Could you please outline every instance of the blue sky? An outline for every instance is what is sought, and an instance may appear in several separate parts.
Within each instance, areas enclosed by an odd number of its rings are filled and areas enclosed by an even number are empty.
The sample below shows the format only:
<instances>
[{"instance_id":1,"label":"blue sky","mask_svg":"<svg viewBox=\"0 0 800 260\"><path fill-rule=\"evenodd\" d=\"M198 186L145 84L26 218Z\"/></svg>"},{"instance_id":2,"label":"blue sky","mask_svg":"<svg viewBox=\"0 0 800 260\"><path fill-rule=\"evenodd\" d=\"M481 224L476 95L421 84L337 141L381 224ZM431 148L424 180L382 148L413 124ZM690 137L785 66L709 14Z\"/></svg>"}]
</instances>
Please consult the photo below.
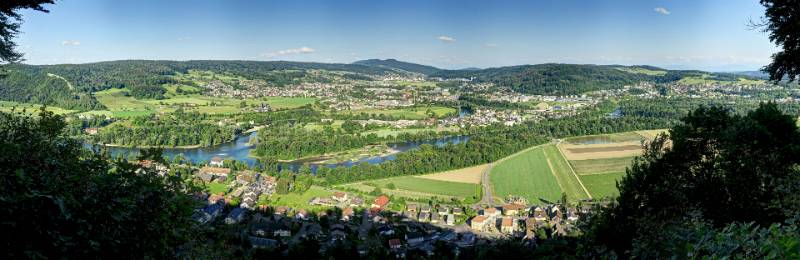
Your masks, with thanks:
<instances>
[{"instance_id":1,"label":"blue sky","mask_svg":"<svg viewBox=\"0 0 800 260\"><path fill-rule=\"evenodd\" d=\"M63 0L50 7L50 14L24 11L24 24L18 42L29 64L79 63L123 59L157 59L180 60L203 59L285 60L347 63L366 58L392 58L447 68L484 67L545 63L645 64L676 68L691 68L720 71L757 69L769 62L770 54L776 51L765 33L748 29L748 20L760 18L764 11L756 0L653 0L605 1L601 0L495 1L460 1L430 0L408 1L299 1L177 0L161 1L139 0L135 1Z\"/></svg>"}]
</instances>

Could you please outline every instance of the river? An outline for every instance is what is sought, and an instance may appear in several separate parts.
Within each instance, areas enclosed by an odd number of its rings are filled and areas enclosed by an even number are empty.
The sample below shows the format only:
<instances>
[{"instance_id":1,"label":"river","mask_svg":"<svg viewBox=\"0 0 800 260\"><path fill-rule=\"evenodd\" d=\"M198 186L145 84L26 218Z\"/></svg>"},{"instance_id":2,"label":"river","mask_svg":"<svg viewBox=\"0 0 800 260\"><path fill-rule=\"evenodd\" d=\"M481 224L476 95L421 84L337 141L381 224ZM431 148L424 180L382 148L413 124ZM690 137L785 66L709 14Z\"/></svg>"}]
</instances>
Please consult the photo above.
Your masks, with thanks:
<instances>
[{"instance_id":1,"label":"river","mask_svg":"<svg viewBox=\"0 0 800 260\"><path fill-rule=\"evenodd\" d=\"M227 159L235 160L253 166L259 164L258 159L250 156L250 151L256 147L250 141L257 138L257 132L252 132L239 137L234 141L214 146L195 148L164 148L163 155L171 159L179 155L195 164L199 164L209 161L212 157L217 156ZM363 163L375 164L396 159L396 153L390 155L361 157L357 160L334 164L328 164L309 162L286 162L281 164L282 168L288 168L295 171L304 165L308 165L314 173L319 166L333 167L351 167ZM467 136L452 136L433 140L419 141L413 141L398 143L392 143L388 144L389 147L396 150L400 153L415 149L424 144L429 144L439 146L443 146L449 144L455 144L467 142L470 138ZM132 154L139 154L140 148L120 147L106 147L113 157L121 156L126 157ZM471 113L465 109L460 109L459 113L459 117L467 116ZM93 147L89 144L83 145L88 148Z\"/></svg>"},{"instance_id":2,"label":"river","mask_svg":"<svg viewBox=\"0 0 800 260\"><path fill-rule=\"evenodd\" d=\"M227 159L235 160L253 166L258 164L258 159L250 156L250 151L256 147L250 143L251 139L257 138L257 132L253 132L238 138L234 141L214 146L197 148L164 148L163 155L171 159L179 155L195 164L199 164L209 161L212 157L217 156ZM295 172L303 165L307 165L314 171L321 165L333 168L342 166L349 167L362 163L374 164L396 159L396 153L391 155L362 157L357 160L334 164L325 164L310 162L290 162L282 163L283 167L287 167ZM400 153L415 149L424 144L429 144L439 146L462 143L466 142L470 138L467 136L453 136L441 138L435 140L415 141L388 144L389 147L396 150ZM121 156L126 157L132 154L139 154L140 148L120 147L106 147L113 157ZM92 146L88 144L84 144L88 149Z\"/></svg>"}]
</instances>

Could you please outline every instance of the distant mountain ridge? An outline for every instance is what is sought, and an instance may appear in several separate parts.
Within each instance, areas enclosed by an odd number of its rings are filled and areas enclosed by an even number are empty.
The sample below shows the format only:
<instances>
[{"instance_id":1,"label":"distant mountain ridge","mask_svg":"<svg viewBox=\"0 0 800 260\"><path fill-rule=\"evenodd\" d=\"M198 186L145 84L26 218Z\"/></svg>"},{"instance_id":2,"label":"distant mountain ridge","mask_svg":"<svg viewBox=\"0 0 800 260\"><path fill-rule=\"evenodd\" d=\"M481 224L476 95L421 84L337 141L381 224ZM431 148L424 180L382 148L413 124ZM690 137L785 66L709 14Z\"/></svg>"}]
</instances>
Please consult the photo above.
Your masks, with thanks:
<instances>
[{"instance_id":1,"label":"distant mountain ridge","mask_svg":"<svg viewBox=\"0 0 800 260\"><path fill-rule=\"evenodd\" d=\"M556 63L499 67L494 68L449 70L392 59L369 59L355 62L351 64L279 61L238 61L202 60L180 61L150 60L125 60L80 64L38 65L13 64L4 66L8 75L0 80L0 100L35 103L60 106L71 109L95 109L101 107L90 93L111 88L127 88L135 98L163 98L164 84L176 84L175 75L193 70L202 70L237 75L248 79L262 80L278 87L296 83L304 79L326 81L310 71L317 70L343 72L341 76L353 79L370 79L393 73L410 73L421 74L427 77L448 79L465 78L506 87L521 93L549 95L575 95L597 90L617 89L625 85L631 85L644 81L663 83L675 82L736 81L740 79L763 80L763 74L758 72L716 73L693 70L671 70L645 65L628 66L618 65L562 64Z\"/></svg>"},{"instance_id":2,"label":"distant mountain ridge","mask_svg":"<svg viewBox=\"0 0 800 260\"><path fill-rule=\"evenodd\" d=\"M430 75L441 71L441 69L431 66L407 62L399 61L395 59L387 59L383 60L379 59L369 59L367 60L361 60L352 63L354 64L363 65L401 70L414 73L418 73L426 75Z\"/></svg>"}]
</instances>

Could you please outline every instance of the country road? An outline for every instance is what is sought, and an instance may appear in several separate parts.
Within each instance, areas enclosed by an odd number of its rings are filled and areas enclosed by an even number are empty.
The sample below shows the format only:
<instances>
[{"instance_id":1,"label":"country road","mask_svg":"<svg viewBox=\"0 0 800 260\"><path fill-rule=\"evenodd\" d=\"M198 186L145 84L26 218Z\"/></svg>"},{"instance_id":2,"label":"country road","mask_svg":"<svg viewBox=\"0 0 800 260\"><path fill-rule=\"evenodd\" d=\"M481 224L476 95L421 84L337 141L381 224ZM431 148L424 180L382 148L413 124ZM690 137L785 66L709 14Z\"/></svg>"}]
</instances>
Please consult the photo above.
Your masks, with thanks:
<instances>
[{"instance_id":1,"label":"country road","mask_svg":"<svg viewBox=\"0 0 800 260\"><path fill-rule=\"evenodd\" d=\"M491 192L490 182L489 175L495 163L489 163L482 173L481 180L482 187L483 191L483 195L480 201L475 205L481 207L481 205L485 205L492 208L494 201Z\"/></svg>"}]
</instances>

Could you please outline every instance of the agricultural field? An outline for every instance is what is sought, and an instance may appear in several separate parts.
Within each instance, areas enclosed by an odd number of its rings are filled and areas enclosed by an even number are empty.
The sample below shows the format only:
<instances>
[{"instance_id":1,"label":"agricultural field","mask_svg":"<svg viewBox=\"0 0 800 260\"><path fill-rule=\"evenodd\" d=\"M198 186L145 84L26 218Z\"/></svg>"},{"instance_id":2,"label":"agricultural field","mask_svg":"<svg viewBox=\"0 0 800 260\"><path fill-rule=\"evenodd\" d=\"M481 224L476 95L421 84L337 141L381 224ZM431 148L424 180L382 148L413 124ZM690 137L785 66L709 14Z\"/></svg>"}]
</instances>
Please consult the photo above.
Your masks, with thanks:
<instances>
[{"instance_id":1,"label":"agricultural field","mask_svg":"<svg viewBox=\"0 0 800 260\"><path fill-rule=\"evenodd\" d=\"M374 114L378 115L382 114L387 116L398 117L407 119L411 120L418 119L416 120L429 118L428 111L430 111L434 117L443 117L447 115L457 113L457 109L449 107L433 106L428 107L418 107L395 109L368 109L354 110L346 112L339 112L341 113L362 114L360 113L370 114Z\"/></svg>"},{"instance_id":2,"label":"agricultural field","mask_svg":"<svg viewBox=\"0 0 800 260\"><path fill-rule=\"evenodd\" d=\"M14 108L16 112L20 112L24 110L28 113L38 113L38 112L42 106L41 104L26 103L22 103L10 101L0 101L0 112L11 112ZM76 112L76 110L70 110L58 107L52 106L47 106L46 110L54 113L59 115L68 114Z\"/></svg>"},{"instance_id":3,"label":"agricultural field","mask_svg":"<svg viewBox=\"0 0 800 260\"><path fill-rule=\"evenodd\" d=\"M605 158L581 160L576 160L570 161L573 168L578 175L583 175L600 174L618 172L625 172L626 167L630 166L634 158L635 157L619 157L617 158Z\"/></svg>"},{"instance_id":4,"label":"agricultural field","mask_svg":"<svg viewBox=\"0 0 800 260\"><path fill-rule=\"evenodd\" d=\"M562 155L558 148L553 145L548 145L543 148L549 166L554 175L561 186L563 192L571 199L585 199L590 198L583 186L571 167L569 163Z\"/></svg>"},{"instance_id":5,"label":"agricultural field","mask_svg":"<svg viewBox=\"0 0 800 260\"><path fill-rule=\"evenodd\" d=\"M569 138L562 143L558 145L584 186L595 199L619 195L615 183L624 176L626 168L630 166L635 157L643 154L642 141L652 140L656 135L666 130L645 130L640 131Z\"/></svg>"},{"instance_id":6,"label":"agricultural field","mask_svg":"<svg viewBox=\"0 0 800 260\"><path fill-rule=\"evenodd\" d=\"M339 187L356 189L362 192L370 193L377 188L380 188L382 192L390 195L415 199L424 199L433 197L437 197L441 199L461 199L476 196L479 189L479 185L474 183L457 182L432 179L419 176L404 176L398 177L360 182L342 185Z\"/></svg>"},{"instance_id":7,"label":"agricultural field","mask_svg":"<svg viewBox=\"0 0 800 260\"><path fill-rule=\"evenodd\" d=\"M542 199L549 201L555 201L561 198L562 191L567 193L568 199L573 200L588 198L563 159L553 145L547 145L528 150L512 156L500 162L491 169L490 178L495 197L505 197L509 195L521 196L526 198L532 203L538 203Z\"/></svg>"},{"instance_id":8,"label":"agricultural field","mask_svg":"<svg viewBox=\"0 0 800 260\"><path fill-rule=\"evenodd\" d=\"M616 186L616 182L622 178L625 174L625 172L609 172L611 173L597 174L583 175L579 175L581 181L590 192L594 198L605 198L618 196L619 192Z\"/></svg>"},{"instance_id":9,"label":"agricultural field","mask_svg":"<svg viewBox=\"0 0 800 260\"><path fill-rule=\"evenodd\" d=\"M267 97L256 99L248 99L244 100L234 98L220 97L210 97L197 94L175 95L171 95L171 97L159 100L139 100L130 96L128 89L110 89L93 93L96 99L102 104L107 107L108 111L92 111L95 113L111 113L112 116L122 118L135 116L148 115L154 113L168 113L174 111L177 106L181 106L188 111L197 111L202 113L217 114L232 114L241 112L240 104L244 101L247 106L258 105L262 103L268 104L274 109L289 109L314 104L317 100L316 98L298 97Z\"/></svg>"},{"instance_id":10,"label":"agricultural field","mask_svg":"<svg viewBox=\"0 0 800 260\"><path fill-rule=\"evenodd\" d=\"M465 168L430 174L418 176L420 178L443 181L476 184L480 184L483 171L489 166L486 164Z\"/></svg>"},{"instance_id":11,"label":"agricultural field","mask_svg":"<svg viewBox=\"0 0 800 260\"><path fill-rule=\"evenodd\" d=\"M646 130L638 131L634 132L636 133L644 137L645 137L646 140L652 140L659 134L664 133L668 134L668 130L664 129L661 129L657 130Z\"/></svg>"}]
</instances>

